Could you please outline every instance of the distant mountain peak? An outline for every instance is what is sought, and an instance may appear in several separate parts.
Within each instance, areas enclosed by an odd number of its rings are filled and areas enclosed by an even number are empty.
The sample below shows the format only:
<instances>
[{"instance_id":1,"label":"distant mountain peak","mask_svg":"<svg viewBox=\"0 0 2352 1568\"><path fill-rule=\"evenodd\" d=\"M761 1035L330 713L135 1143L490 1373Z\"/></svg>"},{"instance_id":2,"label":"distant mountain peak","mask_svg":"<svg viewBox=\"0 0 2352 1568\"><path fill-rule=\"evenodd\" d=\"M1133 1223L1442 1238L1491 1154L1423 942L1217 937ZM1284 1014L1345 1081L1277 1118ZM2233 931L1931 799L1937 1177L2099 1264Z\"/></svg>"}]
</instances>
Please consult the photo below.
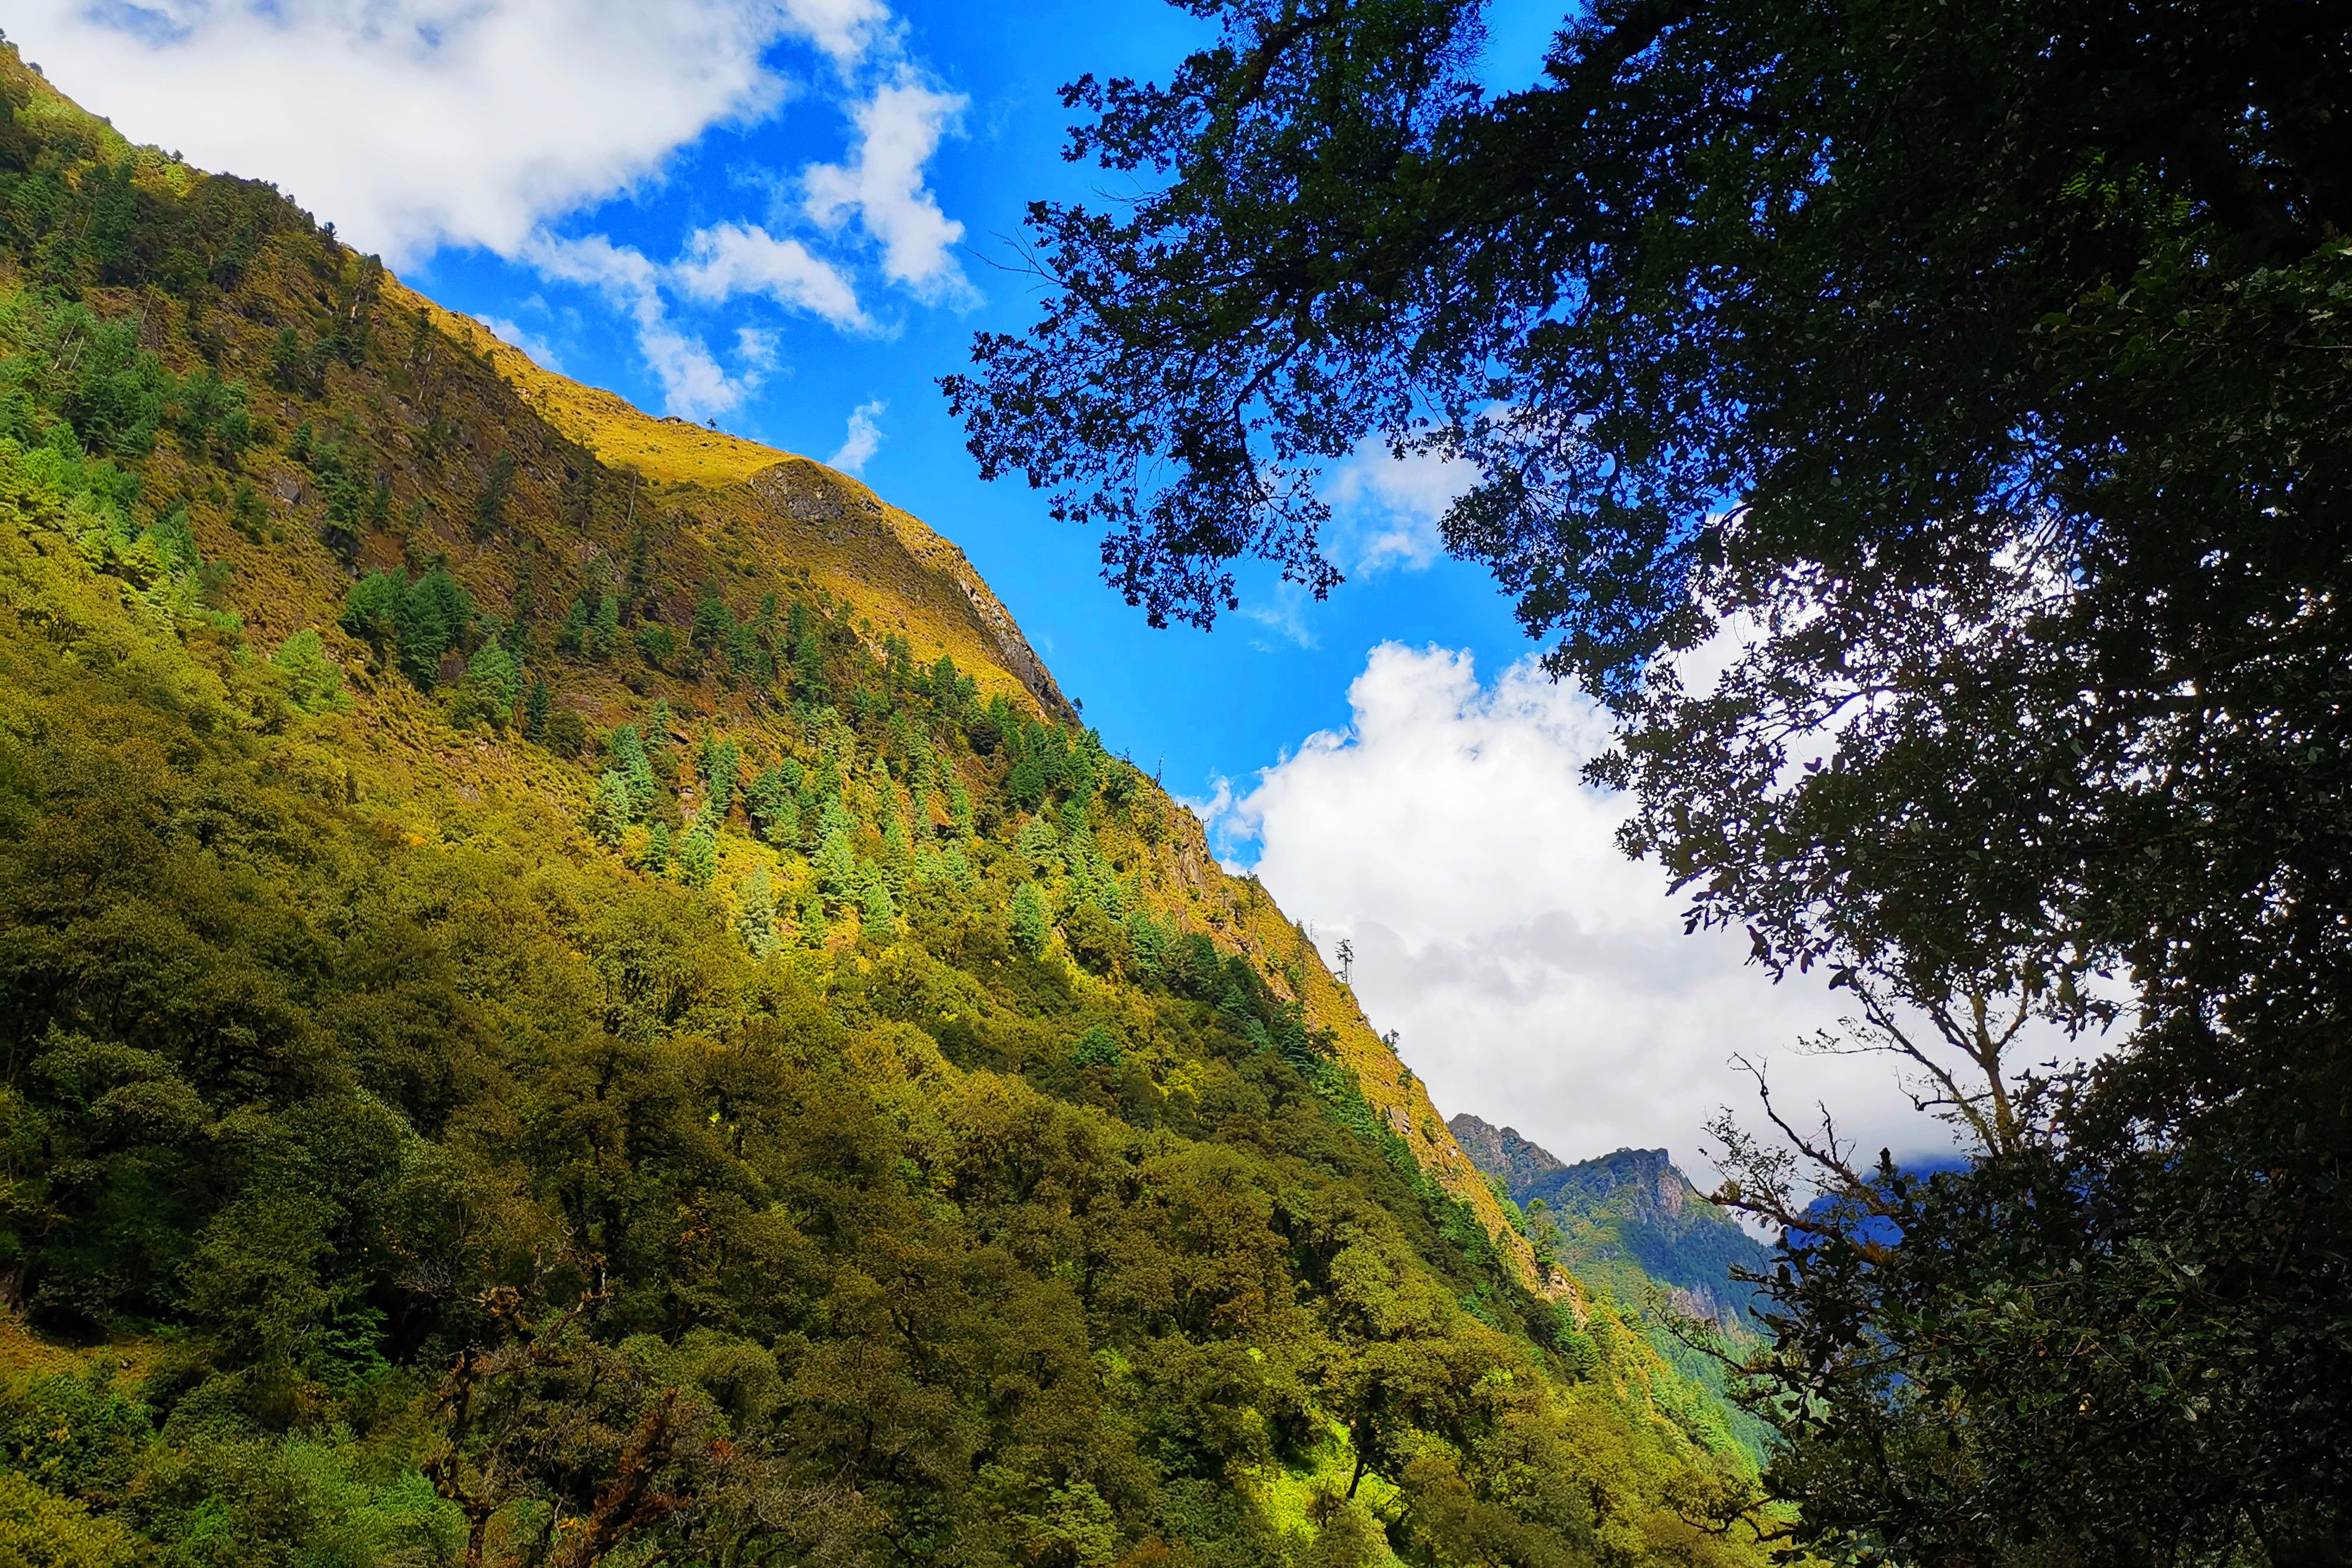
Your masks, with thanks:
<instances>
[{"instance_id":1,"label":"distant mountain peak","mask_svg":"<svg viewBox=\"0 0 2352 1568\"><path fill-rule=\"evenodd\" d=\"M1496 1127L1470 1113L1460 1113L1450 1119L1446 1124L1476 1168L1486 1176L1501 1177L1508 1186L1566 1169L1566 1164L1509 1127Z\"/></svg>"},{"instance_id":2,"label":"distant mountain peak","mask_svg":"<svg viewBox=\"0 0 2352 1568\"><path fill-rule=\"evenodd\" d=\"M1456 1140L1480 1173L1501 1181L1513 1201L1547 1211L1536 1223L1554 1228L1559 1259L1572 1273L1624 1289L1627 1267L1667 1288L1685 1312L1738 1322L1747 1291L1727 1278L1733 1265L1760 1270L1769 1250L1702 1195L1664 1149L1623 1148L1571 1165L1508 1127L1498 1127L1467 1112L1447 1122Z\"/></svg>"}]
</instances>

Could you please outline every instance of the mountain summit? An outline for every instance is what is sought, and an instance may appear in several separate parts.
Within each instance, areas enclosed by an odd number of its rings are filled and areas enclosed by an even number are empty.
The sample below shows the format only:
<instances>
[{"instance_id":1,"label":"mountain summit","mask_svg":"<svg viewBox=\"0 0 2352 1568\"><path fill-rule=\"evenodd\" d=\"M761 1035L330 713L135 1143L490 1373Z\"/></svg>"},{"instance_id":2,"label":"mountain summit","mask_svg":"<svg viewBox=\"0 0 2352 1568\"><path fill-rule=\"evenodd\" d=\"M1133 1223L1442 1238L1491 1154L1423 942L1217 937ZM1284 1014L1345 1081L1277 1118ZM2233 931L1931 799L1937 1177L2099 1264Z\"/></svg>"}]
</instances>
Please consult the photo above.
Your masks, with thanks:
<instances>
[{"instance_id":1,"label":"mountain summit","mask_svg":"<svg viewBox=\"0 0 2352 1568\"><path fill-rule=\"evenodd\" d=\"M1770 1251L1699 1193L1665 1151L1628 1149L1570 1165L1507 1127L1498 1128L1465 1112L1446 1124L1478 1170L1495 1179L1523 1210L1540 1210L1530 1228L1550 1231L1550 1251L1578 1277L1611 1282L1638 1300L1640 1282L1654 1281L1669 1289L1679 1310L1742 1331L1748 1330L1748 1291L1728 1277L1733 1267L1761 1270Z\"/></svg>"},{"instance_id":2,"label":"mountain summit","mask_svg":"<svg viewBox=\"0 0 2352 1568\"><path fill-rule=\"evenodd\" d=\"M557 378L415 293L271 189L125 143L0 48L0 1559L65 1564L968 1564L974 1568L1244 1568L1759 1563L1754 1467L1710 1404L1601 1292L1538 1270L1531 1247L1302 933L1254 882L1221 871L1192 817L1087 728L962 552L850 478Z\"/></svg>"}]
</instances>

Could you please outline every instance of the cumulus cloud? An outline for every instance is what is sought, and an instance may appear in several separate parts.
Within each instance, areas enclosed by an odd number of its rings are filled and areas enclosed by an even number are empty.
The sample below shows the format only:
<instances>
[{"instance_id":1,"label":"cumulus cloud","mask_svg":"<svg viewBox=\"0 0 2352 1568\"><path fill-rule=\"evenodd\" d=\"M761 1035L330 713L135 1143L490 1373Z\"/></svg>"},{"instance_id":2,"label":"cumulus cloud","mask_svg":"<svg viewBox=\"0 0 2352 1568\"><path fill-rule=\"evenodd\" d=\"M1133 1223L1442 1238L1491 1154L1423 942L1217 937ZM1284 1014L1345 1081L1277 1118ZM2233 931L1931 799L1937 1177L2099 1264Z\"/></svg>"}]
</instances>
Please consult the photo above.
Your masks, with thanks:
<instances>
[{"instance_id":1,"label":"cumulus cloud","mask_svg":"<svg viewBox=\"0 0 2352 1568\"><path fill-rule=\"evenodd\" d=\"M819 47L845 69L857 61L891 32L891 14L878 0L785 0L783 8L799 32Z\"/></svg>"},{"instance_id":2,"label":"cumulus cloud","mask_svg":"<svg viewBox=\"0 0 2352 1568\"><path fill-rule=\"evenodd\" d=\"M864 465L877 452L882 437L877 419L886 411L887 403L880 399L858 405L848 416L844 444L827 460L827 465L850 474L861 474Z\"/></svg>"},{"instance_id":3,"label":"cumulus cloud","mask_svg":"<svg viewBox=\"0 0 2352 1568\"><path fill-rule=\"evenodd\" d=\"M1426 452L1396 457L1378 436L1367 436L1332 470L1322 495L1332 510L1334 549L1351 572L1369 575L1392 566L1410 570L1425 570L1444 548L1438 525L1449 505L1475 484L1479 473L1475 464Z\"/></svg>"},{"instance_id":4,"label":"cumulus cloud","mask_svg":"<svg viewBox=\"0 0 2352 1568\"><path fill-rule=\"evenodd\" d=\"M1350 687L1351 727L1311 737L1233 805L1225 827L1259 841L1258 875L1295 917L1312 922L1328 954L1344 936L1355 948L1355 989L1377 1029L1402 1030L1402 1050L1446 1115L1465 1110L1512 1126L1570 1161L1628 1145L1666 1147L1704 1182L1702 1127L1720 1104L1752 1113L1752 1084L1728 1063L1737 1052L1769 1062L1777 1097L1796 1109L1824 1099L1864 1145L1920 1155L1949 1152L1943 1128L1913 1113L1883 1059L1804 1055L1793 1048L1843 1011L1818 979L1795 977L1777 987L1745 961L1747 939L1713 932L1686 936L1661 872L1623 859L1612 841L1625 805L1580 783L1580 767L1608 743L1608 718L1596 704L1525 661L1482 686L1468 653L1383 644Z\"/></svg>"},{"instance_id":5,"label":"cumulus cloud","mask_svg":"<svg viewBox=\"0 0 2352 1568\"><path fill-rule=\"evenodd\" d=\"M970 288L950 250L962 236L963 225L946 216L924 182L924 166L969 101L963 96L936 91L919 81L911 68L902 65L893 78L854 111L858 141L848 163L813 165L804 174L805 213L824 228L839 229L854 216L865 233L882 246L885 276L932 299L962 295Z\"/></svg>"},{"instance_id":6,"label":"cumulus cloud","mask_svg":"<svg viewBox=\"0 0 2352 1568\"><path fill-rule=\"evenodd\" d=\"M699 300L719 302L740 294L761 294L786 307L805 310L844 328L864 328L867 323L850 282L838 268L813 255L799 240L772 238L763 227L729 223L699 229L690 237L672 275L684 292Z\"/></svg>"},{"instance_id":7,"label":"cumulus cloud","mask_svg":"<svg viewBox=\"0 0 2352 1568\"><path fill-rule=\"evenodd\" d=\"M730 376L700 338L678 328L669 317L660 289L664 271L634 247L616 246L604 235L567 240L542 234L532 239L525 254L538 270L547 277L596 287L634 319L640 350L663 389L666 413L696 419L736 407L760 382L761 365L758 360L740 374Z\"/></svg>"},{"instance_id":8,"label":"cumulus cloud","mask_svg":"<svg viewBox=\"0 0 2352 1568\"><path fill-rule=\"evenodd\" d=\"M657 5L618 0L147 0L140 6L90 6L70 0L23 0L10 8L9 32L59 85L134 139L179 148L200 166L271 178L354 243L404 265L443 245L477 246L515 256L543 223L656 176L668 154L715 124L764 116L786 96L785 81L761 62L769 47L795 34L836 55L866 47L887 14L868 0L668 0Z\"/></svg>"},{"instance_id":9,"label":"cumulus cloud","mask_svg":"<svg viewBox=\"0 0 2352 1568\"><path fill-rule=\"evenodd\" d=\"M475 318L496 337L523 352L535 363L545 369L561 372L562 366L553 350L540 337L530 333L510 319L490 315L478 314Z\"/></svg>"}]
</instances>

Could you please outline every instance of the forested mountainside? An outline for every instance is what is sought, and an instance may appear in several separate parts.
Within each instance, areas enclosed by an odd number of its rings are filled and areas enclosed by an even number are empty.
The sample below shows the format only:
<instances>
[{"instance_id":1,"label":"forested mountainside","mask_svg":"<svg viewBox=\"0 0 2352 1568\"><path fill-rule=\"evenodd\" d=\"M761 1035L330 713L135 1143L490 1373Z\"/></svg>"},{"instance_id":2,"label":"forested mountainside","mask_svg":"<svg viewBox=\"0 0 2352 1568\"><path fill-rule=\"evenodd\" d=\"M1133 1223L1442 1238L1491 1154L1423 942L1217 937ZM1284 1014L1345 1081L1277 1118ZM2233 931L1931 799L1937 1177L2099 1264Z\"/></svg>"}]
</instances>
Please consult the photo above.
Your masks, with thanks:
<instances>
[{"instance_id":1,"label":"forested mountainside","mask_svg":"<svg viewBox=\"0 0 2352 1568\"><path fill-rule=\"evenodd\" d=\"M1773 1251L1699 1192L1664 1150L1625 1149L1570 1165L1508 1128L1462 1112L1446 1124L1474 1166L1494 1184L1514 1223L1530 1239L1540 1266L1563 1270L1587 1288L1605 1291L1613 1307L1636 1322L1660 1356L1719 1398L1729 1428L1759 1459L1769 1455L1774 1438L1767 1424L1735 1400L1715 1345L1691 1343L1678 1319L1714 1323L1733 1347L1750 1347L1763 1326L1757 1320L1752 1288L1733 1278L1735 1269L1760 1277L1772 1266Z\"/></svg>"},{"instance_id":2,"label":"forested mountainside","mask_svg":"<svg viewBox=\"0 0 2352 1568\"><path fill-rule=\"evenodd\" d=\"M1675 1307L1687 1315L1718 1321L1733 1330L1753 1332L1748 1290L1731 1279L1731 1270L1764 1270L1772 1252L1717 1206L1707 1201L1664 1150L1625 1149L1570 1165L1507 1127L1497 1127L1465 1112L1449 1119L1447 1126L1477 1170L1501 1184L1502 1193L1523 1212L1525 1227L1538 1239L1538 1252L1554 1258L1578 1279L1638 1296L1640 1285L1654 1281L1673 1293Z\"/></svg>"},{"instance_id":3,"label":"forested mountainside","mask_svg":"<svg viewBox=\"0 0 2352 1568\"><path fill-rule=\"evenodd\" d=\"M954 1563L1069 1567L1760 1562L1752 1466L1711 1404L1603 1297L1539 1265L1405 1071L1270 899L1216 867L1192 819L1087 730L960 552L839 475L562 382L422 300L265 185L193 171L84 114L0 51L0 1560L47 1564Z\"/></svg>"}]
</instances>

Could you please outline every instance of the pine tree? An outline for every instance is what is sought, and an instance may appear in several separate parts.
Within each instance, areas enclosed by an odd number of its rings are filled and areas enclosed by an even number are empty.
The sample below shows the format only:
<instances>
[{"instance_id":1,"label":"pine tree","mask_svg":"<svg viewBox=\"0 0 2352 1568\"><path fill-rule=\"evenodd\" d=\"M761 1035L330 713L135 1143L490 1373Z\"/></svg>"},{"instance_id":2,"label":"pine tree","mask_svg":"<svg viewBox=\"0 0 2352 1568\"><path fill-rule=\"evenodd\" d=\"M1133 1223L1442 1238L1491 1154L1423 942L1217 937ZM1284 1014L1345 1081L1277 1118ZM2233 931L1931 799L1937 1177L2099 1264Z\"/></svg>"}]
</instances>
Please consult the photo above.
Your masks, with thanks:
<instances>
[{"instance_id":1,"label":"pine tree","mask_svg":"<svg viewBox=\"0 0 2352 1568\"><path fill-rule=\"evenodd\" d=\"M617 770L607 770L599 779L593 820L597 837L609 847L619 848L635 814L626 775Z\"/></svg>"},{"instance_id":2,"label":"pine tree","mask_svg":"<svg viewBox=\"0 0 2352 1568\"><path fill-rule=\"evenodd\" d=\"M503 730L520 694L521 670L495 635L482 644L468 663L464 678L464 691L470 705L489 719L494 728Z\"/></svg>"},{"instance_id":3,"label":"pine tree","mask_svg":"<svg viewBox=\"0 0 2352 1568\"><path fill-rule=\"evenodd\" d=\"M717 812L722 818L730 811L740 789L740 747L733 738L719 740L712 749L709 772L706 777L707 789Z\"/></svg>"},{"instance_id":4,"label":"pine tree","mask_svg":"<svg viewBox=\"0 0 2352 1568\"><path fill-rule=\"evenodd\" d=\"M643 860L644 868L655 875L667 875L670 868L673 851L672 834L667 822L656 822L650 831Z\"/></svg>"},{"instance_id":5,"label":"pine tree","mask_svg":"<svg viewBox=\"0 0 2352 1568\"><path fill-rule=\"evenodd\" d=\"M813 861L820 889L827 898L837 902L847 900L856 891L858 866L853 842L846 826L835 826L824 833Z\"/></svg>"},{"instance_id":6,"label":"pine tree","mask_svg":"<svg viewBox=\"0 0 2352 1568\"><path fill-rule=\"evenodd\" d=\"M706 655L723 649L735 628L735 621L715 582L706 582L698 601L691 622L690 640L694 649Z\"/></svg>"},{"instance_id":7,"label":"pine tree","mask_svg":"<svg viewBox=\"0 0 2352 1568\"><path fill-rule=\"evenodd\" d=\"M714 876L719 860L716 831L710 817L704 813L688 824L678 841L677 859L680 875L690 886L707 889Z\"/></svg>"},{"instance_id":8,"label":"pine tree","mask_svg":"<svg viewBox=\"0 0 2352 1568\"><path fill-rule=\"evenodd\" d=\"M490 538L503 528L507 507L512 492L516 464L510 453L502 450L496 456L484 488L475 503L472 537L478 541Z\"/></svg>"},{"instance_id":9,"label":"pine tree","mask_svg":"<svg viewBox=\"0 0 2352 1568\"><path fill-rule=\"evenodd\" d=\"M1050 939L1050 921L1045 900L1035 884L1024 883L1016 889L1011 902L1011 934L1016 947L1024 955L1032 958L1042 956Z\"/></svg>"},{"instance_id":10,"label":"pine tree","mask_svg":"<svg viewBox=\"0 0 2352 1568\"><path fill-rule=\"evenodd\" d=\"M1048 871L1058 859L1059 838L1049 820L1041 814L1026 821L1015 835L1014 847L1032 873Z\"/></svg>"},{"instance_id":11,"label":"pine tree","mask_svg":"<svg viewBox=\"0 0 2352 1568\"><path fill-rule=\"evenodd\" d=\"M339 666L326 654L324 643L318 631L306 629L289 638L270 663L286 677L288 695L298 708L313 715L328 711L350 711L352 706Z\"/></svg>"},{"instance_id":12,"label":"pine tree","mask_svg":"<svg viewBox=\"0 0 2352 1568\"><path fill-rule=\"evenodd\" d=\"M753 956L764 960L775 955L782 944L776 925L776 907L769 868L763 865L757 869L744 885L740 894L737 916L737 928Z\"/></svg>"},{"instance_id":13,"label":"pine tree","mask_svg":"<svg viewBox=\"0 0 2352 1568\"><path fill-rule=\"evenodd\" d=\"M615 592L608 585L599 592L583 643L584 647L591 656L600 659L609 657L617 644L619 623L619 603Z\"/></svg>"},{"instance_id":14,"label":"pine tree","mask_svg":"<svg viewBox=\"0 0 2352 1568\"><path fill-rule=\"evenodd\" d=\"M651 809L659 791L658 782L646 753L636 727L625 724L614 729L607 744L608 751L629 792L634 818Z\"/></svg>"},{"instance_id":15,"label":"pine tree","mask_svg":"<svg viewBox=\"0 0 2352 1568\"><path fill-rule=\"evenodd\" d=\"M800 813L798 801L783 767L771 767L761 771L746 793L747 808L762 840L781 849L795 848L799 842Z\"/></svg>"},{"instance_id":16,"label":"pine tree","mask_svg":"<svg viewBox=\"0 0 2352 1568\"><path fill-rule=\"evenodd\" d=\"M543 677L532 680L526 697L523 723L523 733L526 738L535 742L542 742L546 737L551 693L547 682Z\"/></svg>"},{"instance_id":17,"label":"pine tree","mask_svg":"<svg viewBox=\"0 0 2352 1568\"><path fill-rule=\"evenodd\" d=\"M896 905L887 875L878 868L872 868L866 879L860 900L860 912L863 930L868 935L879 937L894 937L897 934Z\"/></svg>"}]
</instances>

